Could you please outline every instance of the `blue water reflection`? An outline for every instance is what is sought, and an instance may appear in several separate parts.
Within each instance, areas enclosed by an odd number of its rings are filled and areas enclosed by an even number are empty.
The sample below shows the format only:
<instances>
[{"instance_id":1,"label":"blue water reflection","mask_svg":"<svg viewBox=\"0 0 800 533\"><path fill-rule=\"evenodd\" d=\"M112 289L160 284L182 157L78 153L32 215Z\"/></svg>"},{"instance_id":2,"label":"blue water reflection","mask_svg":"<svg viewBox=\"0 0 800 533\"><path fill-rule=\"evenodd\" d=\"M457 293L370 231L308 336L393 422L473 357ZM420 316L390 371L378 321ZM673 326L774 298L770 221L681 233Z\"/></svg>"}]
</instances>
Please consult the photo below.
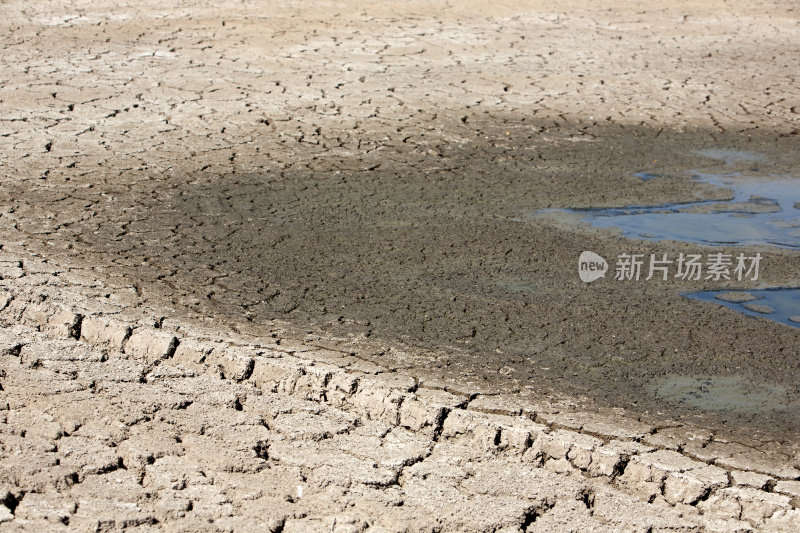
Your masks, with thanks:
<instances>
[{"instance_id":1,"label":"blue water reflection","mask_svg":"<svg viewBox=\"0 0 800 533\"><path fill-rule=\"evenodd\" d=\"M649 240L671 240L710 245L752 246L765 245L795 249L800 248L800 184L796 178L771 176L765 177L744 176L739 172L722 174L700 173L692 175L697 181L730 190L730 198L724 201L714 200L703 200L687 203L670 203L652 206L630 206L619 208L591 208L569 210L583 216L584 220L599 228L619 228L625 237ZM654 179L659 176L646 174L639 177L646 180Z\"/></svg>"},{"instance_id":2,"label":"blue water reflection","mask_svg":"<svg viewBox=\"0 0 800 533\"><path fill-rule=\"evenodd\" d=\"M761 317L796 328L800 328L800 288L771 288L773 289L750 290L726 290L704 291L684 294L690 298L718 304L750 316Z\"/></svg>"}]
</instances>

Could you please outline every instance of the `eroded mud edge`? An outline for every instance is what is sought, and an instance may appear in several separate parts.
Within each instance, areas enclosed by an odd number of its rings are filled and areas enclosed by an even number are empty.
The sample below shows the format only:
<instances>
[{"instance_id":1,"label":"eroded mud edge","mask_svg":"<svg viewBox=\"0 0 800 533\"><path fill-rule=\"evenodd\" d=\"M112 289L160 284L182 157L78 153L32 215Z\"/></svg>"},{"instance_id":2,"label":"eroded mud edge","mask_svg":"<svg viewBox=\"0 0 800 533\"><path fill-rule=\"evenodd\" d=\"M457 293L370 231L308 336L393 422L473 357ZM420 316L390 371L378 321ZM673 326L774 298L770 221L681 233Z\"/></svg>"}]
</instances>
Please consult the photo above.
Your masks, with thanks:
<instances>
[{"instance_id":1,"label":"eroded mud edge","mask_svg":"<svg viewBox=\"0 0 800 533\"><path fill-rule=\"evenodd\" d=\"M722 439L701 428L669 422L654 426L628 416L621 410L599 413L581 411L567 398L533 402L510 396L485 394L479 390L425 376L389 371L348 353L325 349L286 338L258 338L215 331L213 327L153 320L153 309L131 307L100 311L92 303L106 289L101 282L76 279L46 260L2 251L0 257L5 272L0 295L0 317L6 329L18 324L47 336L104 349L145 365L140 380L142 388L154 374L167 375L175 371L212 375L268 393L314 402L425 436L432 448L439 440L451 439L486 454L487 460L515 458L544 467L548 465L565 474L599 479L646 502L678 507L702 520L735 519L740 527L794 528L800 523L800 476L795 451L770 443L761 450ZM106 300L113 301L116 296L106 292ZM4 347L7 356L15 347Z\"/></svg>"}]
</instances>

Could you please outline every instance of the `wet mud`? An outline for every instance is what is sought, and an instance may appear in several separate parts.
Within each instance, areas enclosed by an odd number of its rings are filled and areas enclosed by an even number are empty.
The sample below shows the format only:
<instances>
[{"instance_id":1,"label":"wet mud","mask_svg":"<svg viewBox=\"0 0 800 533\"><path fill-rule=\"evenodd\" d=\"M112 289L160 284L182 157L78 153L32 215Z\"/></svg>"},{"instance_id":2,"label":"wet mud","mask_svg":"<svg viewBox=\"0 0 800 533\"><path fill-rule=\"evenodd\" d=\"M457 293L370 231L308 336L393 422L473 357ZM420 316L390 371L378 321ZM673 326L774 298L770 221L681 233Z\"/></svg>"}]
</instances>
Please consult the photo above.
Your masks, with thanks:
<instances>
[{"instance_id":1,"label":"wet mud","mask_svg":"<svg viewBox=\"0 0 800 533\"><path fill-rule=\"evenodd\" d=\"M759 281L662 280L616 281L608 277L588 285L578 278L577 257L589 249L611 262L621 253L665 254L718 252L726 247L624 238L618 231L531 215L545 209L579 209L696 201L700 198L729 201L726 190L691 178L690 169L721 173L750 171L754 160L712 160L695 150L737 150L764 155L758 171L785 175L798 167L792 139L769 133L670 132L639 127L534 124L515 116L477 123L451 120L440 129L460 134L462 143L439 142L426 151L391 143L369 161L330 157L299 168L213 176L173 172L134 182L76 183L43 182L39 187L10 185L2 199L30 237L27 244L66 261L87 261L111 276L127 279L149 298L161 299L178 314L235 323L246 330L267 334L278 328L334 341L340 347L389 366L424 366L426 370L508 390L560 391L603 404L698 421L726 431L769 430L786 437L800 431L800 414L792 407L800 398L799 330L685 298L686 291L738 289L798 284L797 251L765 246L745 246L763 255ZM781 390L780 398L757 410L708 407L663 392L665 376L717 376L734 384L747 379L759 390Z\"/></svg>"}]
</instances>

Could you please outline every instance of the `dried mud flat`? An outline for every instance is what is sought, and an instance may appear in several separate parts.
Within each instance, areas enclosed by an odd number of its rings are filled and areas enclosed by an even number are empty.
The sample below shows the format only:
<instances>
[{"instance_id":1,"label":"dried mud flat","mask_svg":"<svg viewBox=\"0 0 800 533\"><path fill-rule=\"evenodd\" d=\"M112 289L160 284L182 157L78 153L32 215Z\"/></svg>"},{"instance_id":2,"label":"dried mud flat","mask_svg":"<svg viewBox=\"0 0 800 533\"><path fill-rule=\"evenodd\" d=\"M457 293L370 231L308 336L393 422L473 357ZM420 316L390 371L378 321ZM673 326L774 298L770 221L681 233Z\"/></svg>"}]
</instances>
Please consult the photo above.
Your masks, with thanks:
<instances>
[{"instance_id":1,"label":"dried mud flat","mask_svg":"<svg viewBox=\"0 0 800 533\"><path fill-rule=\"evenodd\" d=\"M353 531L794 531L800 528L798 330L683 298L684 290L798 286L797 251L762 246L763 272L757 284L663 281L582 284L575 269L580 252L655 254L706 251L683 243L632 241L606 231L535 217L539 209L651 205L720 195L690 179L694 170L798 175L798 14L791 5L726 2L639 4L615 1L599 5L527 3L223 3L1 2L0 86L0 530ZM745 409L702 409L702 404L670 401L653 392L665 378L689 383L701 375L753 400ZM743 151L759 159L713 160L696 153L703 150ZM671 176L665 180L640 180L637 172Z\"/></svg>"}]
</instances>

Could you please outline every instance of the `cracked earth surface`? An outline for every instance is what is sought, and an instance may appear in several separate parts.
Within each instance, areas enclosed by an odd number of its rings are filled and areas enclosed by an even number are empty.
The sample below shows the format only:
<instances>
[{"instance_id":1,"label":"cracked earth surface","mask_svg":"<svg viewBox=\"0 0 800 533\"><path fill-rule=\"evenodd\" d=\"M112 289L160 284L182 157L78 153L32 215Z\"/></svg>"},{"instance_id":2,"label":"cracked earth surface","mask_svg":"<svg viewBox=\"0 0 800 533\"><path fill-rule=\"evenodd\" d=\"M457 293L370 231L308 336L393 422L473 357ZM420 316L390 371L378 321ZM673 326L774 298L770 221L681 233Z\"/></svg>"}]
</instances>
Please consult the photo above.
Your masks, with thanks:
<instances>
[{"instance_id":1,"label":"cracked earth surface","mask_svg":"<svg viewBox=\"0 0 800 533\"><path fill-rule=\"evenodd\" d=\"M631 242L608 232L552 224L531 215L543 208L649 204L723 194L694 184L690 170L752 171L752 163L727 165L695 155L697 148L737 149L763 154L759 172L789 175L798 168L798 16L791 5L726 3L638 5L617 1L594 7L532 3L219 3L213 7L186 2L4 2L0 47L0 163L0 322L0 529L19 530L345 531L798 530L800 484L798 330L688 301L679 292L721 285L663 282L584 286L573 265L584 248L609 258L628 251L677 254L685 244ZM783 404L745 412L705 412L655 398L647 386L655 376L671 374L742 376L785 391ZM763 284L798 285L796 251L764 248ZM672 180L642 182L632 175L639 170L672 175Z\"/></svg>"}]
</instances>

